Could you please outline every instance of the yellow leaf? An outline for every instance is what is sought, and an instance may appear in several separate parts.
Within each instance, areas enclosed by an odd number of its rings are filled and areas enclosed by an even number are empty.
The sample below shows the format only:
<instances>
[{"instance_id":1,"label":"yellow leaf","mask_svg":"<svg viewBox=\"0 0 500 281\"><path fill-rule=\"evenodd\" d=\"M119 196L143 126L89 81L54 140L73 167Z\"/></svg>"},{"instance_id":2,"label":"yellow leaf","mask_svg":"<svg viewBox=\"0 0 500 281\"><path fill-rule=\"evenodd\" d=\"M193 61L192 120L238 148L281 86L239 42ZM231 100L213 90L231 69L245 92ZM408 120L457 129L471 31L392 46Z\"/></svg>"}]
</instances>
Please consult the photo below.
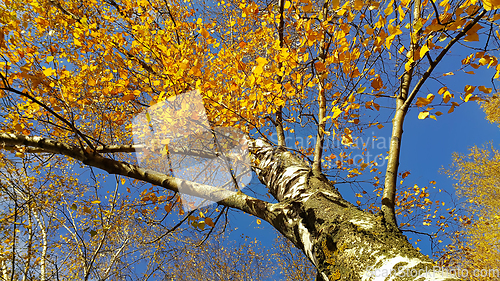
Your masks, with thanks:
<instances>
[{"instance_id":1,"label":"yellow leaf","mask_svg":"<svg viewBox=\"0 0 500 281\"><path fill-rule=\"evenodd\" d=\"M466 102L468 102L470 98L471 96L472 98L472 94L467 94L464 100Z\"/></svg>"},{"instance_id":2,"label":"yellow leaf","mask_svg":"<svg viewBox=\"0 0 500 281\"><path fill-rule=\"evenodd\" d=\"M43 74L48 77L52 76L55 72L55 70L51 68L46 68L48 69L43 70Z\"/></svg>"},{"instance_id":3,"label":"yellow leaf","mask_svg":"<svg viewBox=\"0 0 500 281\"><path fill-rule=\"evenodd\" d=\"M259 219L257 219L256 222L259 226L261 224L261 220Z\"/></svg>"},{"instance_id":4,"label":"yellow leaf","mask_svg":"<svg viewBox=\"0 0 500 281\"><path fill-rule=\"evenodd\" d=\"M452 99L453 95L448 91L444 91L446 92L443 95L443 101L444 103L448 103L451 97Z\"/></svg>"},{"instance_id":5,"label":"yellow leaf","mask_svg":"<svg viewBox=\"0 0 500 281\"><path fill-rule=\"evenodd\" d=\"M263 65L267 64L268 60L266 58L258 57L256 60L256 61L259 67L260 66L265 66Z\"/></svg>"},{"instance_id":6,"label":"yellow leaf","mask_svg":"<svg viewBox=\"0 0 500 281\"><path fill-rule=\"evenodd\" d=\"M423 57L429 50L428 46L427 45L426 43L425 45L421 47L420 52L420 58L424 58Z\"/></svg>"},{"instance_id":7,"label":"yellow leaf","mask_svg":"<svg viewBox=\"0 0 500 281\"><path fill-rule=\"evenodd\" d=\"M438 90L438 94L441 95L447 91L447 87L442 87Z\"/></svg>"},{"instance_id":8,"label":"yellow leaf","mask_svg":"<svg viewBox=\"0 0 500 281\"><path fill-rule=\"evenodd\" d=\"M102 202L99 200L95 200L90 203L94 204L98 204Z\"/></svg>"},{"instance_id":9,"label":"yellow leaf","mask_svg":"<svg viewBox=\"0 0 500 281\"><path fill-rule=\"evenodd\" d=\"M14 127L18 132L22 132L24 128L23 127L21 124L15 124Z\"/></svg>"},{"instance_id":10,"label":"yellow leaf","mask_svg":"<svg viewBox=\"0 0 500 281\"><path fill-rule=\"evenodd\" d=\"M199 221L197 225L197 226L199 229L204 230L205 225L205 221L201 220L203 221Z\"/></svg>"},{"instance_id":11,"label":"yellow leaf","mask_svg":"<svg viewBox=\"0 0 500 281\"><path fill-rule=\"evenodd\" d=\"M428 117L429 116L429 112L427 111L423 111L425 112L420 112L418 116L418 119L424 119Z\"/></svg>"},{"instance_id":12,"label":"yellow leaf","mask_svg":"<svg viewBox=\"0 0 500 281\"><path fill-rule=\"evenodd\" d=\"M364 1L356 0L352 1L349 2L351 2L351 6L354 10L358 10L358 11L362 9L364 5ZM340 2L339 0L338 2Z\"/></svg>"},{"instance_id":13,"label":"yellow leaf","mask_svg":"<svg viewBox=\"0 0 500 281\"><path fill-rule=\"evenodd\" d=\"M370 1L369 11L370 10L378 9L380 4L379 2Z\"/></svg>"},{"instance_id":14,"label":"yellow leaf","mask_svg":"<svg viewBox=\"0 0 500 281\"><path fill-rule=\"evenodd\" d=\"M291 4L291 2L290 1L286 1L284 5L284 9L286 9L290 8Z\"/></svg>"},{"instance_id":15,"label":"yellow leaf","mask_svg":"<svg viewBox=\"0 0 500 281\"><path fill-rule=\"evenodd\" d=\"M136 99L135 98L135 95L133 94L126 94L128 95L124 95L122 98L123 101L126 102L132 100Z\"/></svg>"},{"instance_id":16,"label":"yellow leaf","mask_svg":"<svg viewBox=\"0 0 500 281\"><path fill-rule=\"evenodd\" d=\"M390 49L391 46L394 39L396 35L390 35L390 36L386 38L386 48L389 49Z\"/></svg>"},{"instance_id":17,"label":"yellow leaf","mask_svg":"<svg viewBox=\"0 0 500 281\"><path fill-rule=\"evenodd\" d=\"M474 91L476 87L477 86L466 85L464 88L464 90L466 93L470 93L474 92Z\"/></svg>"},{"instance_id":18,"label":"yellow leaf","mask_svg":"<svg viewBox=\"0 0 500 281\"><path fill-rule=\"evenodd\" d=\"M385 15L388 16L393 13L393 1L391 1L388 5L386 9L384 11Z\"/></svg>"},{"instance_id":19,"label":"yellow leaf","mask_svg":"<svg viewBox=\"0 0 500 281\"><path fill-rule=\"evenodd\" d=\"M253 72L258 75L262 73L264 69L263 68L266 63L267 65L268 60L264 58L260 57L256 59L257 65L254 69Z\"/></svg>"},{"instance_id":20,"label":"yellow leaf","mask_svg":"<svg viewBox=\"0 0 500 281\"><path fill-rule=\"evenodd\" d=\"M126 181L126 179L124 178L121 179L121 184L124 185L125 185Z\"/></svg>"},{"instance_id":21,"label":"yellow leaf","mask_svg":"<svg viewBox=\"0 0 500 281\"><path fill-rule=\"evenodd\" d=\"M54 57L52 56L50 56L46 58L47 63L48 62L52 62L54 59Z\"/></svg>"},{"instance_id":22,"label":"yellow leaf","mask_svg":"<svg viewBox=\"0 0 500 281\"><path fill-rule=\"evenodd\" d=\"M333 114L332 119L334 119L338 117L342 112L343 111L338 108L339 107L334 106L332 109Z\"/></svg>"},{"instance_id":23,"label":"yellow leaf","mask_svg":"<svg viewBox=\"0 0 500 281\"><path fill-rule=\"evenodd\" d=\"M361 87L357 89L356 93L364 93L364 92L366 89L366 87ZM351 97L353 97L352 93L351 96L349 98L349 102L354 102L355 100L355 99L351 101L351 99L350 101Z\"/></svg>"},{"instance_id":24,"label":"yellow leaf","mask_svg":"<svg viewBox=\"0 0 500 281\"><path fill-rule=\"evenodd\" d=\"M405 17L405 13L400 5L398 6L399 20L402 21L403 21Z\"/></svg>"},{"instance_id":25,"label":"yellow leaf","mask_svg":"<svg viewBox=\"0 0 500 281\"><path fill-rule=\"evenodd\" d=\"M185 59L179 64L179 68L184 70L188 68L189 66L189 61L186 59Z\"/></svg>"}]
</instances>

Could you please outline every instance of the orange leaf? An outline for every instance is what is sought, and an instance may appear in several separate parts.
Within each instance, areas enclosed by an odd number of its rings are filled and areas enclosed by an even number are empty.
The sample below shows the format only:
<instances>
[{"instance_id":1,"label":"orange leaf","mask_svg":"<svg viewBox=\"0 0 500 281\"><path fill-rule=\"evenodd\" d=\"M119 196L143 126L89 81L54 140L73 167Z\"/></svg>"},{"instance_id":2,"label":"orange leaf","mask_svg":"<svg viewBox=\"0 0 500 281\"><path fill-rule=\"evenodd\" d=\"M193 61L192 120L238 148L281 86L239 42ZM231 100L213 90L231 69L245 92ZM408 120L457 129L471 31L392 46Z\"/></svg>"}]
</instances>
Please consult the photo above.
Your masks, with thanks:
<instances>
[{"instance_id":1,"label":"orange leaf","mask_svg":"<svg viewBox=\"0 0 500 281\"><path fill-rule=\"evenodd\" d=\"M315 67L318 72L322 72L326 70L326 68L324 64L325 63L323 63L319 61L315 63Z\"/></svg>"},{"instance_id":2,"label":"orange leaf","mask_svg":"<svg viewBox=\"0 0 500 281\"><path fill-rule=\"evenodd\" d=\"M488 88L484 86L479 86L478 89L480 91L487 94L491 93L492 89L493 88Z\"/></svg>"},{"instance_id":3,"label":"orange leaf","mask_svg":"<svg viewBox=\"0 0 500 281\"><path fill-rule=\"evenodd\" d=\"M168 214L171 210L171 203L168 204L164 206L164 209Z\"/></svg>"},{"instance_id":4,"label":"orange leaf","mask_svg":"<svg viewBox=\"0 0 500 281\"><path fill-rule=\"evenodd\" d=\"M375 91L376 91L380 90L383 86L383 82L379 75L371 82L371 85Z\"/></svg>"},{"instance_id":5,"label":"orange leaf","mask_svg":"<svg viewBox=\"0 0 500 281\"><path fill-rule=\"evenodd\" d=\"M210 36L209 32L204 28L202 28L200 32L202 36L206 39Z\"/></svg>"},{"instance_id":6,"label":"orange leaf","mask_svg":"<svg viewBox=\"0 0 500 281\"><path fill-rule=\"evenodd\" d=\"M210 218L205 218L205 223L209 226L211 227L215 227L215 225L212 219Z\"/></svg>"},{"instance_id":7,"label":"orange leaf","mask_svg":"<svg viewBox=\"0 0 500 281\"><path fill-rule=\"evenodd\" d=\"M476 33L472 33L474 34L467 35L463 40L467 42L472 42L479 41L479 35Z\"/></svg>"}]
</instances>

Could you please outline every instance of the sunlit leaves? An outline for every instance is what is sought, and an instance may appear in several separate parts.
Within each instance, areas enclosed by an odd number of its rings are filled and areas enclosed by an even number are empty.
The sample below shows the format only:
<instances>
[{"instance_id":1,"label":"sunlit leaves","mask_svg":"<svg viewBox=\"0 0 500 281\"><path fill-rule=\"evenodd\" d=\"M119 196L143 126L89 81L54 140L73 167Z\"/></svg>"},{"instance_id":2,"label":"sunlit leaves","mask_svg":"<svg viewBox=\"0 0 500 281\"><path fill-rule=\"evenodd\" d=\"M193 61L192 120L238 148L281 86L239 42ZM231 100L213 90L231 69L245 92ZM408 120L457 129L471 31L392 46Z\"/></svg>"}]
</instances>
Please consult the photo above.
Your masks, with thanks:
<instances>
[{"instance_id":1,"label":"sunlit leaves","mask_svg":"<svg viewBox=\"0 0 500 281\"><path fill-rule=\"evenodd\" d=\"M420 58L424 57L424 56L429 50L428 46L426 45L425 45L421 47L419 55L420 55Z\"/></svg>"},{"instance_id":2,"label":"sunlit leaves","mask_svg":"<svg viewBox=\"0 0 500 281\"><path fill-rule=\"evenodd\" d=\"M263 70L264 72L264 67L268 62L268 60L264 58L260 57L256 59L257 64L254 69L253 72L258 75L262 74Z\"/></svg>"},{"instance_id":3,"label":"sunlit leaves","mask_svg":"<svg viewBox=\"0 0 500 281\"><path fill-rule=\"evenodd\" d=\"M464 39L464 41L470 42L475 41L479 41L479 36L477 32L484 27L480 26L482 25L476 24L467 32L467 36Z\"/></svg>"},{"instance_id":4,"label":"sunlit leaves","mask_svg":"<svg viewBox=\"0 0 500 281\"><path fill-rule=\"evenodd\" d=\"M55 70L51 68L48 68L44 70L43 73L44 75L48 77L52 76L55 72Z\"/></svg>"},{"instance_id":5,"label":"sunlit leaves","mask_svg":"<svg viewBox=\"0 0 500 281\"><path fill-rule=\"evenodd\" d=\"M498 0L483 0L482 2L484 7L486 10L490 10L499 9L500 7L500 1Z\"/></svg>"},{"instance_id":6,"label":"sunlit leaves","mask_svg":"<svg viewBox=\"0 0 500 281\"><path fill-rule=\"evenodd\" d=\"M422 107L426 106L432 102L435 96L432 94L428 94L426 98L418 97L417 100L416 104L418 107Z\"/></svg>"},{"instance_id":7,"label":"sunlit leaves","mask_svg":"<svg viewBox=\"0 0 500 281\"><path fill-rule=\"evenodd\" d=\"M449 92L447 87L443 87L439 89L438 92L439 95L442 95L442 98L444 103L448 103L453 96L450 92Z\"/></svg>"}]
</instances>

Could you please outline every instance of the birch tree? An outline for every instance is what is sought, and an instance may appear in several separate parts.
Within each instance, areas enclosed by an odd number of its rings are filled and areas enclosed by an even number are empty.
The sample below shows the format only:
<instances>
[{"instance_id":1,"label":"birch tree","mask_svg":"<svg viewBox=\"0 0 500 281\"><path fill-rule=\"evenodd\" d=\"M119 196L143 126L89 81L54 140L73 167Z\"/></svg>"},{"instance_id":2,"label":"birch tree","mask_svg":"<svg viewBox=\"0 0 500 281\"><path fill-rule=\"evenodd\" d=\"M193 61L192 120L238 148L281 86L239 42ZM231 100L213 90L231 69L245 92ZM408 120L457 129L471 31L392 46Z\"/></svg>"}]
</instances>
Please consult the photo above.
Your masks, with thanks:
<instances>
[{"instance_id":1,"label":"birch tree","mask_svg":"<svg viewBox=\"0 0 500 281\"><path fill-rule=\"evenodd\" d=\"M500 73L496 52L498 48L498 1L330 1L221 1L214 5L203 2L170 1L78 1L36 0L25 2L10 0L1 4L0 26L2 120L0 142L7 156L26 159L52 181L57 177L49 168L57 163L59 169L67 171L64 180L73 182L84 179L78 169L86 170L93 184L79 186L70 199L59 184L48 185L47 194L60 194L59 201L48 201L44 204L60 204L59 215L65 217L60 229L65 229L64 243L75 245L50 256L74 258L67 278L102 279L146 278L150 276L169 276L161 265L168 260L168 245L184 222L207 234L221 222L222 209L239 210L269 224L304 253L317 270L317 280L457 280L461 278L435 267L435 263L408 242L397 216L406 205L398 187L399 160L405 117L411 106L419 111L419 119L438 118L442 113L434 105L451 112L461 104L491 95ZM255 195L258 188L243 189L244 182L228 167L230 190L207 180L209 176L175 176L182 167L171 159L221 159L232 165L243 159L228 154L234 146L248 151L250 173L261 182L261 196ZM354 156L357 140L372 128L382 129L386 120L393 120L386 166L378 165L377 160ZM370 179L363 192L383 191L375 210L365 210L345 199L337 187L344 183L362 184L361 177ZM493 86L450 82L449 78L473 74L479 70L491 73ZM148 138L148 133L134 135L133 119L139 116L145 129L169 127L168 132L154 134L149 143L137 143L133 140ZM183 99L184 94L198 92L201 102L181 103L175 112L164 111L155 116L151 110ZM183 209L181 194L217 201L218 206ZM48 277L57 273L57 260L41 255L39 275ZM460 69L448 69L444 62L455 49L464 54ZM178 225L166 225L164 218L175 212L180 218ZM132 272L134 259L138 259L146 268L145 273ZM116 183L109 195L99 191L107 180ZM2 262L4 274L16 275L16 268ZM41 270L43 262L53 262L51 273ZM184 127L188 122L203 123L202 128ZM189 167L202 175L205 170L193 164ZM178 114L191 113L187 121ZM420 195L415 203L427 202ZM14 248L15 238L6 246ZM219 144L230 134L227 144ZM133 254L143 250L139 258ZM182 134L189 136L179 142Z\"/></svg>"}]
</instances>

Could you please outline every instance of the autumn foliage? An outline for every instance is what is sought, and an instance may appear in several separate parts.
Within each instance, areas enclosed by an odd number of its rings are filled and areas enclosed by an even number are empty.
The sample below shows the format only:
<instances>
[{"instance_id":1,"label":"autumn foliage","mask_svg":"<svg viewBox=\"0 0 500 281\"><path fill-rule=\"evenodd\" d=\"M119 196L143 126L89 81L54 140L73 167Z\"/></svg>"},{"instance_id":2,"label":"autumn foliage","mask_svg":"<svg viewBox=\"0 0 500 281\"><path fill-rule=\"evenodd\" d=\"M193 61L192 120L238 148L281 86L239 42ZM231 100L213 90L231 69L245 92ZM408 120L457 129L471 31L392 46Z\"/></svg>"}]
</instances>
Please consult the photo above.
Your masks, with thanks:
<instances>
[{"instance_id":1,"label":"autumn foliage","mask_svg":"<svg viewBox=\"0 0 500 281\"><path fill-rule=\"evenodd\" d=\"M333 183L355 186L357 205L373 212L382 211L396 227L411 229L417 225L435 225L433 239L446 231L446 220L441 211L456 219L455 209L443 207L443 200L430 199L435 182L423 186L402 184L410 172L398 171L400 143L404 118L409 108L417 110L419 119L437 119L467 102L489 100L496 93L494 86L467 78L488 73L493 81L500 79L500 65L498 55L500 2L471 0L315 1L311 0L271 1L220 1L212 3L174 0L162 1L130 0L116 1L5 0L0 5L0 133L4 134L3 143L12 135L26 137L14 145L2 143L2 189L0 263L4 276L39 276L41 280L55 279L136 278L164 274L161 265L168 263L169 254L180 249L177 243L186 223L193 230L208 235L224 226L227 207L217 206L186 212L182 207L179 193L124 175L110 175L80 159L89 156L136 164L132 119L150 107L194 90L200 92L210 126L236 128L253 139L261 138L296 155L311 165L313 175L322 175ZM490 235L489 239L498 240L496 233L487 231L497 218L495 201L488 199L496 184L498 152L474 149L469 156L456 156L462 194L482 207L472 208L478 231L469 232L472 254L493 255L482 266L487 267L498 251L488 251L492 246L478 241L480 235ZM390 163L383 168L373 159L366 159L367 148L358 139L370 130L382 130L394 115L392 142L381 157ZM28 146L27 137L39 137L53 140L68 153L60 155L42 145ZM498 121L498 98L484 106L492 121ZM251 191L267 199L271 197L265 188L252 187ZM168 141L164 141L161 153L168 154ZM133 272L135 262L145 272ZM447 55L456 50L458 55L449 60ZM452 59L456 63L451 70L447 65ZM357 150L363 157L354 159Z\"/></svg>"}]
</instances>

